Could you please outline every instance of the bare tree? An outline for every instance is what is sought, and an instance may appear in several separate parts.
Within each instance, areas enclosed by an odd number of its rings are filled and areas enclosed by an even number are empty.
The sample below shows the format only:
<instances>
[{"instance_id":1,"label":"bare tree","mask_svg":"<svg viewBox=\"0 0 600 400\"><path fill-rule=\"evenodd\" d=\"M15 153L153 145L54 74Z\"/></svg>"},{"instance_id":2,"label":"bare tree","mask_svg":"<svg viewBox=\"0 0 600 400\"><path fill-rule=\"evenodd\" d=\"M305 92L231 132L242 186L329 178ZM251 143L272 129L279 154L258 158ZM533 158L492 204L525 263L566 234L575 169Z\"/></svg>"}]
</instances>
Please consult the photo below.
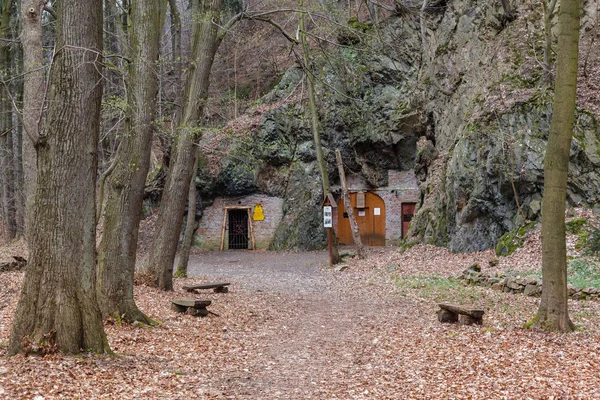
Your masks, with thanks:
<instances>
[{"instance_id":1,"label":"bare tree","mask_svg":"<svg viewBox=\"0 0 600 400\"><path fill-rule=\"evenodd\" d=\"M227 30L220 31L222 8L222 0L205 0L199 5L194 0L194 26L192 52L189 68L187 70L183 103L178 119L177 133L169 171L162 198L157 221L157 228L147 266L155 275L157 285L164 290L172 290L173 266L183 219L186 196L194 167L195 142L199 136L199 126L208 96L211 70L216 52Z\"/></svg>"},{"instance_id":2,"label":"bare tree","mask_svg":"<svg viewBox=\"0 0 600 400\"><path fill-rule=\"evenodd\" d=\"M542 274L543 280L542 295L539 309L534 321L534 325L547 330L570 331L575 328L568 315L567 266L565 226L565 208L569 158L576 104L580 15L580 0L562 0L559 15L559 38L557 58L557 73L551 125L544 165L544 193L542 207Z\"/></svg>"},{"instance_id":3,"label":"bare tree","mask_svg":"<svg viewBox=\"0 0 600 400\"><path fill-rule=\"evenodd\" d=\"M0 60L0 73L2 77L2 84L0 88L0 174L2 218L5 230L5 236L10 240L16 236L17 232L17 227L15 201L15 169L13 143L13 107L8 84L4 78L10 75L10 71L12 66L10 46L12 33L10 24L11 18L14 8L13 0L3 1L0 19Z\"/></svg>"},{"instance_id":4,"label":"bare tree","mask_svg":"<svg viewBox=\"0 0 600 400\"><path fill-rule=\"evenodd\" d=\"M56 347L66 353L78 353L83 349L101 353L110 350L103 328L101 315L96 299L95 285L96 281L95 200L100 109L102 90L102 3L95 0L61 0L58 10L56 48L53 58L48 89L48 108L44 126L39 136L34 138L37 155L37 183L30 215L28 241L30 256L19 301L15 313L10 337L9 354L32 351L50 351Z\"/></svg>"},{"instance_id":5,"label":"bare tree","mask_svg":"<svg viewBox=\"0 0 600 400\"><path fill-rule=\"evenodd\" d=\"M137 321L149 324L153 322L139 310L135 303L133 295L133 279L136 262L138 232L146 178L149 168L154 119L156 118L158 86L156 63L159 57L161 33L166 11L166 0L133 0L130 9L129 40L129 62L127 80L127 133L121 140L113 164L105 174L106 203L104 208L103 231L99 246L97 291L99 304L103 314L124 319L129 322Z\"/></svg>"}]
</instances>

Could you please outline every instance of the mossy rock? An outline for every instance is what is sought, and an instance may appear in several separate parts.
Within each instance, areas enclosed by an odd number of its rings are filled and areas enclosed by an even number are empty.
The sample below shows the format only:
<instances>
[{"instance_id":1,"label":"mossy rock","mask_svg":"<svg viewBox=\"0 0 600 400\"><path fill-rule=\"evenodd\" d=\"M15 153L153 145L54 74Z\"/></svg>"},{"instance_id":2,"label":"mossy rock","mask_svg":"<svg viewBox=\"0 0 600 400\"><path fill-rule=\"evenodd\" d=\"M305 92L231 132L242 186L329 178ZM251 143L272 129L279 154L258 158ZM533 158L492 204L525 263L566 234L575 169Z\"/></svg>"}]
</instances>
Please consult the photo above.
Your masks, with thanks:
<instances>
[{"instance_id":1,"label":"mossy rock","mask_svg":"<svg viewBox=\"0 0 600 400\"><path fill-rule=\"evenodd\" d=\"M523 246L525 240L526 234L534 229L535 225L532 221L507 233L501 236L496 247L496 256L508 256L512 254L517 249Z\"/></svg>"}]
</instances>

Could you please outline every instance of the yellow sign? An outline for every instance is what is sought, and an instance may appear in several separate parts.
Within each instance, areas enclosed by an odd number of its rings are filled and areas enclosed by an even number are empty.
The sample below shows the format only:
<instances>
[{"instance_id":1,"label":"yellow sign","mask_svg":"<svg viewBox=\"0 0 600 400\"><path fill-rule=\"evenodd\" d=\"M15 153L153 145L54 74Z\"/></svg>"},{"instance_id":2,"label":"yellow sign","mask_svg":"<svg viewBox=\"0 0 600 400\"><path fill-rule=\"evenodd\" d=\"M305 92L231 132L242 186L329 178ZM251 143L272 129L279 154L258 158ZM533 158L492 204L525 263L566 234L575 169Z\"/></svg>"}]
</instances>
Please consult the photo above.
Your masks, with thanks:
<instances>
[{"instance_id":1,"label":"yellow sign","mask_svg":"<svg viewBox=\"0 0 600 400\"><path fill-rule=\"evenodd\" d=\"M259 204L258 204L254 206L253 220L258 221L262 221L265 219L263 209L261 205Z\"/></svg>"}]
</instances>

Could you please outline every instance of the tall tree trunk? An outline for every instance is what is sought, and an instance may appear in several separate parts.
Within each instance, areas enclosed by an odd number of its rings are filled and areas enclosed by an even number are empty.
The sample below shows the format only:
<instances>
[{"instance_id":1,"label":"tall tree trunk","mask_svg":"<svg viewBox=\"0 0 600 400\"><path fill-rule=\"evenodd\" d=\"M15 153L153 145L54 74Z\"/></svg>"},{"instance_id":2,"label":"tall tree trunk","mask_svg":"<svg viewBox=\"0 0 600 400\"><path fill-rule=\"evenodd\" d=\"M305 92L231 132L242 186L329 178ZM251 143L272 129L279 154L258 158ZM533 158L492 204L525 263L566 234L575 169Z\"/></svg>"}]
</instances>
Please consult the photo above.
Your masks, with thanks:
<instances>
[{"instance_id":1,"label":"tall tree trunk","mask_svg":"<svg viewBox=\"0 0 600 400\"><path fill-rule=\"evenodd\" d=\"M324 157L321 142L319 117L317 107L314 83L314 78L312 70L312 64L310 60L310 49L306 38L305 19L304 13L300 13L298 17L299 19L299 37L301 42L304 71L307 78L309 99L309 106L311 117L311 127L313 134L313 140L320 172L324 198L331 192L326 161ZM338 240L334 230L331 227L332 255L332 264L336 264L340 261L338 244ZM303 0L299 0L299 5L301 9L303 6Z\"/></svg>"},{"instance_id":2,"label":"tall tree trunk","mask_svg":"<svg viewBox=\"0 0 600 400\"><path fill-rule=\"evenodd\" d=\"M50 76L47 121L35 146L37 153L37 182L32 212L29 216L29 243L30 256L10 336L9 354L31 351L43 351L54 344L64 353L79 353L81 349L102 353L109 350L95 293L96 268L95 190L98 161L97 151L102 84L102 3L95 0L60 0L56 31L56 50Z\"/></svg>"},{"instance_id":3,"label":"tall tree trunk","mask_svg":"<svg viewBox=\"0 0 600 400\"><path fill-rule=\"evenodd\" d=\"M26 200L26 215L31 215L31 209L34 197L37 178L37 173L36 169L37 159L34 142L39 137L41 128L43 108L45 103L45 78L43 62L42 31L41 17L43 5L37 0L22 0L21 9L21 40L23 52L23 107L22 111L23 133L22 157L23 161L24 193ZM26 217L26 231L28 231L27 221Z\"/></svg>"},{"instance_id":4,"label":"tall tree trunk","mask_svg":"<svg viewBox=\"0 0 600 400\"><path fill-rule=\"evenodd\" d=\"M17 232L17 228L15 204L15 171L13 142L12 103L8 85L3 78L3 82L0 89L0 170L2 189L3 220L5 228L5 234L9 240L15 238ZM10 41L12 34L10 22L13 11L13 0L3 2L2 13L0 19L0 36L3 40L0 43L0 72L3 77L10 76L12 64L11 60Z\"/></svg>"},{"instance_id":5,"label":"tall tree trunk","mask_svg":"<svg viewBox=\"0 0 600 400\"><path fill-rule=\"evenodd\" d=\"M221 0L204 0L201 5L197 16L193 16L195 21L191 59L190 65L186 73L186 83L183 100L184 104L178 119L177 137L175 142L168 175L163 194L157 222L157 227L149 260L149 269L155 273L157 285L164 290L172 290L173 265L182 224L186 198L194 163L195 142L199 136L199 122L202 116L207 98L210 81L210 75L215 55L222 39L219 32L222 10Z\"/></svg>"},{"instance_id":6,"label":"tall tree trunk","mask_svg":"<svg viewBox=\"0 0 600 400\"><path fill-rule=\"evenodd\" d=\"M191 248L193 241L194 231L196 227L196 222L195 218L196 214L197 194L195 182L195 179L197 175L197 150L196 153L196 162L194 162L194 171L191 178L188 193L188 212L186 222L186 226L182 243L179 255L179 263L174 277L187 277L187 270Z\"/></svg>"},{"instance_id":7,"label":"tall tree trunk","mask_svg":"<svg viewBox=\"0 0 600 400\"><path fill-rule=\"evenodd\" d=\"M152 321L139 310L135 303L133 295L133 284L136 260L137 243L146 176L148 174L158 91L158 81L156 67L160 49L160 40L166 8L166 2L162 0L133 0L131 6L131 17L129 46L131 50L127 83L128 105L127 115L128 123L128 134L122 138L114 161L114 168L105 180L106 199L103 230L99 246L97 291L99 304L103 314L124 319L129 322L137 321L150 324Z\"/></svg>"},{"instance_id":8,"label":"tall tree trunk","mask_svg":"<svg viewBox=\"0 0 600 400\"><path fill-rule=\"evenodd\" d=\"M544 193L542 207L542 266L543 282L541 302L534 325L547 330L570 331L574 328L568 314L567 269L565 230L565 208L569 158L575 113L578 66L578 56L580 5L580 0L562 0L559 13L559 38L557 58L557 74L550 132L545 158L544 171Z\"/></svg>"}]
</instances>

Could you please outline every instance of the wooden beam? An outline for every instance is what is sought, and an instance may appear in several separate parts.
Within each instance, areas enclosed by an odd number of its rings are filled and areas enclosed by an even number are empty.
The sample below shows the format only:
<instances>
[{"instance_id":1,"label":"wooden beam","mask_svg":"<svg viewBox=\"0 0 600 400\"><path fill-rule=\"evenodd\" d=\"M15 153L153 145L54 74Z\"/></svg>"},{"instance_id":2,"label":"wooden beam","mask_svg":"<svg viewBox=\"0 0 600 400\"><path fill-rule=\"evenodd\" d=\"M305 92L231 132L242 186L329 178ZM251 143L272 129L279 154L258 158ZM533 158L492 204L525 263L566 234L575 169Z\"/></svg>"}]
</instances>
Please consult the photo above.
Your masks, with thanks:
<instances>
[{"instance_id":1,"label":"wooden beam","mask_svg":"<svg viewBox=\"0 0 600 400\"><path fill-rule=\"evenodd\" d=\"M226 228L227 216L227 210L225 207L224 212L224 214L222 228L221 240L220 251L223 251L224 249L225 232Z\"/></svg>"},{"instance_id":2,"label":"wooden beam","mask_svg":"<svg viewBox=\"0 0 600 400\"><path fill-rule=\"evenodd\" d=\"M358 225L354 215L353 208L347 186L343 164L340 150L336 148L336 156L338 169L340 177L340 180L342 187L344 203L345 207L351 227L354 244L357 254L360 259L364 258L363 246Z\"/></svg>"},{"instance_id":3,"label":"wooden beam","mask_svg":"<svg viewBox=\"0 0 600 400\"><path fill-rule=\"evenodd\" d=\"M250 208L248 208L248 220L250 235L251 240L252 250L256 250L254 233L253 228L253 221Z\"/></svg>"}]
</instances>

